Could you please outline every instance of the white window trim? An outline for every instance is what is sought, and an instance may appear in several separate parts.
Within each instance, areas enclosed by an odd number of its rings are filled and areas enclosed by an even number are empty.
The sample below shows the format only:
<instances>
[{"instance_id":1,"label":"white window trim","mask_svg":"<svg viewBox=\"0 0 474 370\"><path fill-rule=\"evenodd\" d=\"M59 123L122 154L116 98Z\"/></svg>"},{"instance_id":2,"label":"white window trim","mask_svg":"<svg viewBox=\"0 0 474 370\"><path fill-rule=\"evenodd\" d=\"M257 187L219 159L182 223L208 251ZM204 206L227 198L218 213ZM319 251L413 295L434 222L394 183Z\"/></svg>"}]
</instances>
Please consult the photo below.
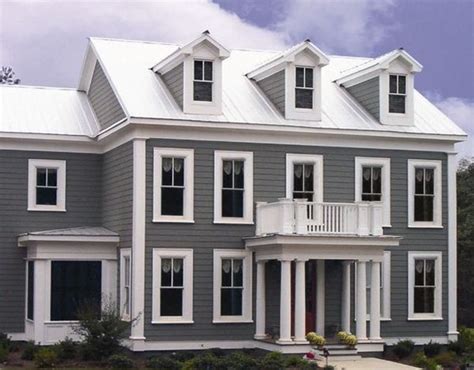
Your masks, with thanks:
<instances>
[{"instance_id":1,"label":"white window trim","mask_svg":"<svg viewBox=\"0 0 474 370\"><path fill-rule=\"evenodd\" d=\"M389 101L391 95L396 96L401 96L405 97L405 104L404 108L405 112L403 113L390 112L390 102L388 102L387 106L389 110L387 114L391 115L404 117L407 112L407 93L406 82L408 77L407 74L399 73L389 73L389 92L388 90ZM395 93L390 92L390 76L397 76L397 92ZM401 76L405 77L405 93L399 93L399 77Z\"/></svg>"},{"instance_id":2,"label":"white window trim","mask_svg":"<svg viewBox=\"0 0 474 370\"><path fill-rule=\"evenodd\" d=\"M439 160L425 160L409 159L408 162L408 228L442 228L442 162ZM415 175L414 171L416 167L421 167L433 169L435 178L434 189L433 212L433 222L418 221L414 221L414 213Z\"/></svg>"},{"instance_id":3,"label":"white window trim","mask_svg":"<svg viewBox=\"0 0 474 370\"><path fill-rule=\"evenodd\" d=\"M253 152L220 151L214 151L214 223L219 224L253 224ZM243 217L222 217L222 164L223 160L244 160L244 204Z\"/></svg>"},{"instance_id":4,"label":"white window trim","mask_svg":"<svg viewBox=\"0 0 474 370\"><path fill-rule=\"evenodd\" d=\"M213 270L213 324L224 323L252 323L252 254L250 251L238 249L239 250L223 249L214 249ZM220 307L221 309L221 283L222 279L221 270L221 263L223 258L243 258L243 262L242 266L243 270L243 285L242 308L242 316L221 316Z\"/></svg>"},{"instance_id":5,"label":"white window trim","mask_svg":"<svg viewBox=\"0 0 474 370\"><path fill-rule=\"evenodd\" d=\"M153 222L180 223L194 223L194 149L170 148L154 148L154 163L153 186ZM181 216L161 215L161 194L162 172L162 157L175 157L184 158L184 169L185 173L183 199L183 215Z\"/></svg>"},{"instance_id":6,"label":"white window trim","mask_svg":"<svg viewBox=\"0 0 474 370\"><path fill-rule=\"evenodd\" d=\"M189 324L193 323L193 249L163 249L155 248L153 251L153 280L152 303L152 324ZM161 299L160 295L161 279L161 257L170 258L183 258L183 266L184 270L183 283L183 316L170 316L164 317L160 315Z\"/></svg>"},{"instance_id":7,"label":"white window trim","mask_svg":"<svg viewBox=\"0 0 474 370\"><path fill-rule=\"evenodd\" d=\"M443 320L442 313L442 252L431 252L413 251L408 253L408 320ZM418 258L435 259L435 277L434 312L433 314L421 313L414 313L414 260Z\"/></svg>"},{"instance_id":8,"label":"white window trim","mask_svg":"<svg viewBox=\"0 0 474 370\"><path fill-rule=\"evenodd\" d=\"M131 256L131 248L121 248L120 251L120 311L123 321L130 321L131 307L131 271L132 267ZM125 262L127 256L130 262L130 273L128 285L129 285L128 299L129 305L129 313L125 315L125 303L126 299L125 284Z\"/></svg>"},{"instance_id":9,"label":"white window trim","mask_svg":"<svg viewBox=\"0 0 474 370\"><path fill-rule=\"evenodd\" d=\"M304 112L312 111L314 109L315 101L315 94L316 96L314 85L315 87L315 70L317 67L301 65L295 65L295 80L294 89L311 90L312 92L312 107L310 108L300 108L296 107L296 90L295 93L294 109L297 111ZM297 69L301 67L304 71L304 78L303 76L304 85L306 85L306 69L311 69L313 72L313 82L312 80L313 87L305 87L307 86L300 87L296 86L296 69Z\"/></svg>"},{"instance_id":10,"label":"white window trim","mask_svg":"<svg viewBox=\"0 0 474 370\"><path fill-rule=\"evenodd\" d=\"M315 191L313 201L318 203L322 203L324 198L324 178L323 157L322 155L300 154L296 154L286 153L286 198L293 199L293 167L295 163L313 163L314 167L313 172L313 188Z\"/></svg>"},{"instance_id":11,"label":"white window trim","mask_svg":"<svg viewBox=\"0 0 474 370\"><path fill-rule=\"evenodd\" d=\"M32 159L29 159L28 164L28 211L41 211L62 212L66 212L66 161L62 160ZM57 169L57 205L40 205L36 204L36 174L38 168L52 168Z\"/></svg>"},{"instance_id":12,"label":"white window trim","mask_svg":"<svg viewBox=\"0 0 474 370\"><path fill-rule=\"evenodd\" d=\"M382 303L382 309L380 313L380 321L391 321L391 251L384 251L383 260L381 264L383 283L383 293L380 297ZM357 315L358 300L357 279L357 264L354 264L355 272L355 280L354 289L355 293L354 300L355 310L354 321L356 321ZM367 321L370 321L370 313L367 313ZM368 288L371 282L367 280L366 285ZM367 262L368 265L371 262Z\"/></svg>"},{"instance_id":13,"label":"white window trim","mask_svg":"<svg viewBox=\"0 0 474 370\"><path fill-rule=\"evenodd\" d=\"M372 157L355 157L355 202L362 202L362 166L380 166L382 169L382 197L380 202L366 202L369 203L382 204L383 212L383 227L391 227L391 165L390 158Z\"/></svg>"},{"instance_id":14,"label":"white window trim","mask_svg":"<svg viewBox=\"0 0 474 370\"><path fill-rule=\"evenodd\" d=\"M214 104L215 95L214 92L215 88L214 85L215 75L214 68L215 60L213 59L199 58L195 58L194 57L192 66L193 66L192 74L193 88L193 95L192 93L193 104L212 105ZM197 100L194 99L194 82L206 82L211 84L211 101L207 101ZM194 63L196 62L202 62L203 64L203 78L200 80L195 79L194 72ZM210 80L205 80L204 77L204 62L211 62L212 64L212 79Z\"/></svg>"}]
</instances>

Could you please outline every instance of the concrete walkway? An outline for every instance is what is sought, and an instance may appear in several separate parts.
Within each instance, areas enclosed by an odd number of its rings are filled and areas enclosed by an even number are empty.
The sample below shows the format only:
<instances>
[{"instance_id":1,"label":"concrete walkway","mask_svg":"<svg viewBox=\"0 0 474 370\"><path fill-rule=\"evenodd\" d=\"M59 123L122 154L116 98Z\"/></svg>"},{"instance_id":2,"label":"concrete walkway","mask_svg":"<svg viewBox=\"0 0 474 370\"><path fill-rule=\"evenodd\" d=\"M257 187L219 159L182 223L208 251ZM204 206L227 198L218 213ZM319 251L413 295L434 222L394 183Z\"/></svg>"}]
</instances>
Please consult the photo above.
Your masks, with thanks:
<instances>
[{"instance_id":1,"label":"concrete walkway","mask_svg":"<svg viewBox=\"0 0 474 370\"><path fill-rule=\"evenodd\" d=\"M335 366L337 370L413 370L420 369L415 367L390 361L374 358L363 358L355 360L335 360L333 361L329 360L329 364Z\"/></svg>"}]
</instances>

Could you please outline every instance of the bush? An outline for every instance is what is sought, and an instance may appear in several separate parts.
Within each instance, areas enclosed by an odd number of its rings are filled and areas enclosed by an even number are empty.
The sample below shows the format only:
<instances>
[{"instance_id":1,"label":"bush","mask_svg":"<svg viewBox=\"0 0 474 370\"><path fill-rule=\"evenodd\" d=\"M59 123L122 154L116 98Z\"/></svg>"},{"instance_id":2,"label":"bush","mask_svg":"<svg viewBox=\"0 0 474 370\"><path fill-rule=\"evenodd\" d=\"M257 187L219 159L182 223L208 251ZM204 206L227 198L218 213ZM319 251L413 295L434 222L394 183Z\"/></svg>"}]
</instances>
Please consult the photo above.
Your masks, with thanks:
<instances>
[{"instance_id":1,"label":"bush","mask_svg":"<svg viewBox=\"0 0 474 370\"><path fill-rule=\"evenodd\" d=\"M462 342L458 341L449 341L448 345L447 346L448 351L454 352L455 353L459 356L461 356L465 351L465 347Z\"/></svg>"},{"instance_id":2,"label":"bush","mask_svg":"<svg viewBox=\"0 0 474 370\"><path fill-rule=\"evenodd\" d=\"M34 341L28 341L25 345L23 349L23 352L21 356L21 359L25 360L29 360L29 361L33 360L36 353L39 349L40 347L36 345L35 345Z\"/></svg>"},{"instance_id":3,"label":"bush","mask_svg":"<svg viewBox=\"0 0 474 370\"><path fill-rule=\"evenodd\" d=\"M184 370L202 370L200 369L209 370L218 370L222 368L222 360L217 357L211 352L207 352L195 357L192 359L185 362L182 368Z\"/></svg>"},{"instance_id":4,"label":"bush","mask_svg":"<svg viewBox=\"0 0 474 370\"><path fill-rule=\"evenodd\" d=\"M125 355L120 354L116 354L111 356L110 356L107 361L109 366L113 369L133 369L135 366L134 362L129 358Z\"/></svg>"},{"instance_id":5,"label":"bush","mask_svg":"<svg viewBox=\"0 0 474 370\"><path fill-rule=\"evenodd\" d=\"M258 369L258 363L256 359L248 355L241 352L234 352L225 358L222 363L222 367L229 370L249 370Z\"/></svg>"},{"instance_id":6,"label":"bush","mask_svg":"<svg viewBox=\"0 0 474 370\"><path fill-rule=\"evenodd\" d=\"M307 332L306 338L310 343L310 344L318 346L324 346L324 345L326 342L325 338L322 336L314 332L309 332L308 334Z\"/></svg>"},{"instance_id":7,"label":"bush","mask_svg":"<svg viewBox=\"0 0 474 370\"><path fill-rule=\"evenodd\" d=\"M78 351L78 348L79 344L71 339L71 338L66 337L63 341L61 341L55 345L55 350L60 360L69 360L74 359Z\"/></svg>"},{"instance_id":8,"label":"bush","mask_svg":"<svg viewBox=\"0 0 474 370\"><path fill-rule=\"evenodd\" d=\"M6 347L0 346L0 364L1 364L7 361L8 357L9 351Z\"/></svg>"},{"instance_id":9,"label":"bush","mask_svg":"<svg viewBox=\"0 0 474 370\"><path fill-rule=\"evenodd\" d=\"M260 362L260 364L259 368L261 369L270 370L277 370L284 369L285 367L285 361L284 357L281 353L277 352L272 352L265 355L265 356Z\"/></svg>"},{"instance_id":10,"label":"bush","mask_svg":"<svg viewBox=\"0 0 474 370\"><path fill-rule=\"evenodd\" d=\"M177 360L173 358L166 356L162 356L164 357L154 357L148 360L146 367L148 368L166 370L180 370L181 368L181 363Z\"/></svg>"},{"instance_id":11,"label":"bush","mask_svg":"<svg viewBox=\"0 0 474 370\"><path fill-rule=\"evenodd\" d=\"M462 327L459 331L459 341L462 342L462 343L464 347L467 352L474 352L474 328L468 328Z\"/></svg>"},{"instance_id":12,"label":"bush","mask_svg":"<svg viewBox=\"0 0 474 370\"><path fill-rule=\"evenodd\" d=\"M428 370L437 370L438 366L438 365L434 359L430 358L427 357L424 353L420 352L415 355L413 362L414 365L423 369Z\"/></svg>"},{"instance_id":13,"label":"bush","mask_svg":"<svg viewBox=\"0 0 474 370\"><path fill-rule=\"evenodd\" d=\"M460 363L456 354L456 353L448 351L449 352L444 352L439 354L433 358L436 362L438 364L444 367L449 367L447 368L456 367L460 365Z\"/></svg>"},{"instance_id":14,"label":"bush","mask_svg":"<svg viewBox=\"0 0 474 370\"><path fill-rule=\"evenodd\" d=\"M0 348L3 348L7 350L8 351L10 351L11 347L11 340L6 333L4 333L0 332Z\"/></svg>"},{"instance_id":15,"label":"bush","mask_svg":"<svg viewBox=\"0 0 474 370\"><path fill-rule=\"evenodd\" d=\"M55 366L58 360L56 352L51 348L41 348L35 353L34 358L35 366L38 368L51 368Z\"/></svg>"},{"instance_id":16,"label":"bush","mask_svg":"<svg viewBox=\"0 0 474 370\"><path fill-rule=\"evenodd\" d=\"M431 339L429 343L424 345L423 348L423 350L426 356L429 357L433 357L441 353L442 345L438 343L434 342L431 341Z\"/></svg>"},{"instance_id":17,"label":"bush","mask_svg":"<svg viewBox=\"0 0 474 370\"><path fill-rule=\"evenodd\" d=\"M393 351L398 358L400 359L408 357L413 351L415 346L414 342L410 340L401 340L393 346Z\"/></svg>"},{"instance_id":18,"label":"bush","mask_svg":"<svg viewBox=\"0 0 474 370\"><path fill-rule=\"evenodd\" d=\"M317 369L318 365L314 362L309 362L301 357L297 356L292 356L288 358L287 357L285 367L288 368L306 370Z\"/></svg>"}]
</instances>

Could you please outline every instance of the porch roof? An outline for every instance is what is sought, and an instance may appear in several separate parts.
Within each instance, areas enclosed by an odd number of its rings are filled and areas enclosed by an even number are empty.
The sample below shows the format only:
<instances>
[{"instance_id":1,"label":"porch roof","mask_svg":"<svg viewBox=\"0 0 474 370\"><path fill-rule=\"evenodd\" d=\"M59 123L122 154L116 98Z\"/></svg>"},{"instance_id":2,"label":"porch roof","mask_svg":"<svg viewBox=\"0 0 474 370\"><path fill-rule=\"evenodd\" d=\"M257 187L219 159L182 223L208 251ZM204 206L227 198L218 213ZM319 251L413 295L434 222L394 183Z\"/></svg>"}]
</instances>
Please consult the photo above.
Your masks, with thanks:
<instances>
[{"instance_id":1,"label":"porch roof","mask_svg":"<svg viewBox=\"0 0 474 370\"><path fill-rule=\"evenodd\" d=\"M18 235L18 246L22 247L27 245L30 242L46 241L57 242L101 242L118 243L120 239L118 234L106 228L100 226L96 227L84 226L86 227L81 227L35 231L28 232Z\"/></svg>"}]
</instances>

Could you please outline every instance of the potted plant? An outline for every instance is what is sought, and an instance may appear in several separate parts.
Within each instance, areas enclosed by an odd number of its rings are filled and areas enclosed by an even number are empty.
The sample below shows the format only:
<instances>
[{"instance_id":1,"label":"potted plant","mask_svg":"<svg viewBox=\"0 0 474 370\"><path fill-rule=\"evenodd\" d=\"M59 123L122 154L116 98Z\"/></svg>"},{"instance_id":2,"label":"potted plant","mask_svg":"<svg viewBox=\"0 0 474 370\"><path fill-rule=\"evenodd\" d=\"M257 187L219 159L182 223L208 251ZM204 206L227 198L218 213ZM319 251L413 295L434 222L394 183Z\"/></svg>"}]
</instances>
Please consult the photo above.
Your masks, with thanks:
<instances>
[{"instance_id":1,"label":"potted plant","mask_svg":"<svg viewBox=\"0 0 474 370\"><path fill-rule=\"evenodd\" d=\"M344 331L341 331L337 333L337 338L338 338L340 342L350 347L355 347L355 346L357 343L357 338L356 336Z\"/></svg>"},{"instance_id":2,"label":"potted plant","mask_svg":"<svg viewBox=\"0 0 474 370\"><path fill-rule=\"evenodd\" d=\"M325 345L326 341L324 337L314 332L309 332L308 334L307 332L306 338L310 343L311 345L316 346L320 349L321 348Z\"/></svg>"}]
</instances>

